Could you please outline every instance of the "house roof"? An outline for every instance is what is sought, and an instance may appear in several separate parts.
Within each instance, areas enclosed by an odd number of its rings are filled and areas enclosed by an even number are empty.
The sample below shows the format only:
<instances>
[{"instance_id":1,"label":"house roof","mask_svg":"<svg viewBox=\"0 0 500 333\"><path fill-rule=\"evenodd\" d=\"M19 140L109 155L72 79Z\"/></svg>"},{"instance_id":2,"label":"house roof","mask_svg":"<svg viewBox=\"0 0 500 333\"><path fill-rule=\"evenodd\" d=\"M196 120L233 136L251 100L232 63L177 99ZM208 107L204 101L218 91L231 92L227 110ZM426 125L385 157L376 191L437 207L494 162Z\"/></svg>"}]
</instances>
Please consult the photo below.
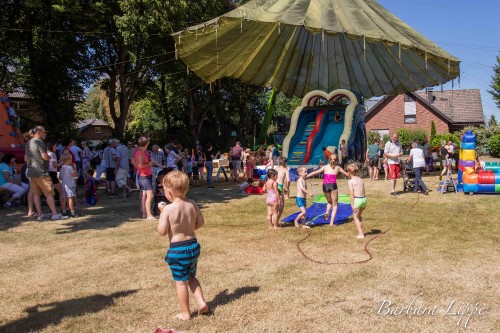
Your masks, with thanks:
<instances>
[{"instance_id":1,"label":"house roof","mask_svg":"<svg viewBox=\"0 0 500 333\"><path fill-rule=\"evenodd\" d=\"M431 105L445 114L452 120L452 123L484 123L484 116L480 92L480 89L464 89L460 90L431 91L434 97L434 101ZM428 102L426 92L417 92L416 94Z\"/></svg>"},{"instance_id":2,"label":"house roof","mask_svg":"<svg viewBox=\"0 0 500 333\"><path fill-rule=\"evenodd\" d=\"M31 97L27 95L27 94L23 89L19 88L7 94L9 98L22 99L31 99ZM73 102L81 101L82 99L83 98L79 95L75 94L71 94L70 97Z\"/></svg>"},{"instance_id":3,"label":"house roof","mask_svg":"<svg viewBox=\"0 0 500 333\"><path fill-rule=\"evenodd\" d=\"M11 98L28 98L23 90L15 90L15 91L8 93L8 97Z\"/></svg>"},{"instance_id":4,"label":"house roof","mask_svg":"<svg viewBox=\"0 0 500 333\"><path fill-rule=\"evenodd\" d=\"M110 127L111 126L107 123L99 119L94 119L85 119L78 122L77 121L76 127L80 132L84 130L90 126L106 126Z\"/></svg>"},{"instance_id":5,"label":"house roof","mask_svg":"<svg viewBox=\"0 0 500 333\"><path fill-rule=\"evenodd\" d=\"M484 116L480 93L480 89L464 89L461 90L432 91L433 99L432 103L429 102L426 90L425 91L409 93L415 96L418 100L451 123L454 124L480 124L484 123ZM385 101L394 96L385 96L367 110L367 117L371 112L375 110Z\"/></svg>"}]
</instances>

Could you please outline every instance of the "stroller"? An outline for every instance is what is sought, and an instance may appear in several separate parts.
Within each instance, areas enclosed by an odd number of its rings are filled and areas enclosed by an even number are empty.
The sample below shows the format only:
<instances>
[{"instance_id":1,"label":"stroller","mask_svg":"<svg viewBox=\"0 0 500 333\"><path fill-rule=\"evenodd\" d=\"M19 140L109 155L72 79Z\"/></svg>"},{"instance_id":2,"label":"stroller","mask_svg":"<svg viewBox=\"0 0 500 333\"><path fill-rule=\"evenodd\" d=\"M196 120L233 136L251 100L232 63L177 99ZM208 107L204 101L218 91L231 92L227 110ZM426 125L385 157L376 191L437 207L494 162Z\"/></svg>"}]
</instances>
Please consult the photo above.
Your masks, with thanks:
<instances>
[{"instance_id":1,"label":"stroller","mask_svg":"<svg viewBox=\"0 0 500 333\"><path fill-rule=\"evenodd\" d=\"M414 189L415 185L415 173L413 169L413 164L410 162L405 161L403 164L403 174L404 186L403 188L404 192L409 191Z\"/></svg>"},{"instance_id":2,"label":"stroller","mask_svg":"<svg viewBox=\"0 0 500 333\"><path fill-rule=\"evenodd\" d=\"M158 204L162 201L166 202L167 204L170 203L167 199L163 188L163 180L166 175L174 169L172 168L166 168L158 172L154 186L155 186L154 197L154 201L153 214L159 214Z\"/></svg>"}]
</instances>

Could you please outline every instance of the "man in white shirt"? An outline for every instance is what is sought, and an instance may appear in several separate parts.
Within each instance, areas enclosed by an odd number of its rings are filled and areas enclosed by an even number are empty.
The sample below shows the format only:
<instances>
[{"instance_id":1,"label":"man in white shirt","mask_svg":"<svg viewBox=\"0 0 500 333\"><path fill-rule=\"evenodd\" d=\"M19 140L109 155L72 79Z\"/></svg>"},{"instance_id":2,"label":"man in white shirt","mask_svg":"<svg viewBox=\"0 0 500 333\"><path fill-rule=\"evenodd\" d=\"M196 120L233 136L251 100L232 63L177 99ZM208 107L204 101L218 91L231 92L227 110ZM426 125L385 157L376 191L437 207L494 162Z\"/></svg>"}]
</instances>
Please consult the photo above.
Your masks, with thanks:
<instances>
[{"instance_id":1,"label":"man in white shirt","mask_svg":"<svg viewBox=\"0 0 500 333\"><path fill-rule=\"evenodd\" d=\"M152 168L152 183L154 188L156 188L156 181L158 173L165 168L167 163L167 159L163 151L159 150L159 146L155 143L152 147L151 158L151 162L153 163Z\"/></svg>"},{"instance_id":2,"label":"man in white shirt","mask_svg":"<svg viewBox=\"0 0 500 333\"><path fill-rule=\"evenodd\" d=\"M398 134L393 133L390 141L386 143L384 151L384 157L386 157L389 165L389 174L391 186L391 195L395 196L399 195L395 191L396 182L399 177L400 173L400 157L403 154L402 147L398 140Z\"/></svg>"},{"instance_id":3,"label":"man in white shirt","mask_svg":"<svg viewBox=\"0 0 500 333\"><path fill-rule=\"evenodd\" d=\"M412 148L409 155L408 162L413 164L413 170L415 174L414 193L417 193L418 189L420 188L422 192L427 196L430 192L425 184L422 179L422 172L424 169L426 164L425 159L424 153L421 148L418 148L418 143L413 141Z\"/></svg>"}]
</instances>

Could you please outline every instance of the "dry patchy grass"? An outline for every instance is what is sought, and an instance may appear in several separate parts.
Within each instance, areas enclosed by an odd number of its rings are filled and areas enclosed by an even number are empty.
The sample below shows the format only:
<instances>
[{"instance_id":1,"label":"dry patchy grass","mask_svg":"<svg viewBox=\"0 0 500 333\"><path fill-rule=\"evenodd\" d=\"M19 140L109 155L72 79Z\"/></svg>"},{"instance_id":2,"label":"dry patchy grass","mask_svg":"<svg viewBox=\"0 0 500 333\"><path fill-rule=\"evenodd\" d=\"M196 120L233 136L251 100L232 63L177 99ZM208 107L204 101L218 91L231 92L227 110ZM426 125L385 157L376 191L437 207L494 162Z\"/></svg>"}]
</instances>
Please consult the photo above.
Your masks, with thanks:
<instances>
[{"instance_id":1,"label":"dry patchy grass","mask_svg":"<svg viewBox=\"0 0 500 333\"><path fill-rule=\"evenodd\" d=\"M193 189L189 195L200 203L207 223L197 234L203 250L197 271L212 312L210 316L195 317L191 322L179 322L171 319L178 311L173 282L164 260L168 240L156 234L155 223L138 219L138 200L135 196L125 199L104 197L97 207L81 209L82 217L60 222L37 222L25 220L21 211L2 210L0 224L0 281L0 332L152 332L159 326L190 332L404 332L487 332L500 331L498 307L499 196L439 194L433 191L430 196L405 194L395 198L389 196L389 182L367 182L368 208L365 212L365 232L372 233L363 241L356 240L354 223L331 227L311 228L311 237L302 244L303 251L318 260L332 262L352 262L367 259L363 247L368 240L391 227L390 231L369 243L374 259L364 264L340 265L319 265L304 259L295 246L310 231L286 227L276 231L268 230L265 220L265 198L261 196L242 197L231 183L221 183L213 192L202 188ZM437 308L435 316L376 315L382 301L389 300L398 306L407 305L418 295L417 305ZM475 313L464 330L465 316L457 327L458 317L443 315L452 300L458 303L479 303L485 310L480 316ZM286 202L285 216L296 211L293 198ZM436 188L436 176L424 178L430 188ZM313 180L310 187L318 194L321 189L318 180ZM344 179L339 182L340 193L346 193L347 186ZM418 204L409 210L418 197Z\"/></svg>"}]
</instances>

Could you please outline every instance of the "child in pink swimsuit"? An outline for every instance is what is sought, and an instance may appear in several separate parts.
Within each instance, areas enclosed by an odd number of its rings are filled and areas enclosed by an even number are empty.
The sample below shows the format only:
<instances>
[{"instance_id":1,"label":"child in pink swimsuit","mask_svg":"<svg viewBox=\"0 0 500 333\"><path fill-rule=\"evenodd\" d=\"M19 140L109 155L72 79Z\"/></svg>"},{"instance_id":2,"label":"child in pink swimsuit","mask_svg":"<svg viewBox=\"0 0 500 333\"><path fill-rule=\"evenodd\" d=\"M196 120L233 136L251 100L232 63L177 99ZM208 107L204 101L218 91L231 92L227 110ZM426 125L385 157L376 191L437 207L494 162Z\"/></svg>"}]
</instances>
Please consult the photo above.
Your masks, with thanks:
<instances>
[{"instance_id":1,"label":"child in pink swimsuit","mask_svg":"<svg viewBox=\"0 0 500 333\"><path fill-rule=\"evenodd\" d=\"M269 169L267 172L267 177L268 179L264 186L264 191L267 192L266 205L267 203L267 222L269 223L269 227L272 228L277 229L279 225L278 216L278 207L280 202L280 198L278 194L278 188L276 180L277 178L277 171L273 169Z\"/></svg>"},{"instance_id":2,"label":"child in pink swimsuit","mask_svg":"<svg viewBox=\"0 0 500 333\"><path fill-rule=\"evenodd\" d=\"M334 153L329 156L329 163L323 166L319 169L307 175L306 179L322 172L324 173L323 182L323 191L326 198L328 202L325 214L324 215L325 220L328 220L329 216L330 209L332 209L332 213L330 219L330 226L333 226L338 207L338 197L337 176L339 172L350 178L350 175L339 166L338 165L338 155Z\"/></svg>"}]
</instances>

